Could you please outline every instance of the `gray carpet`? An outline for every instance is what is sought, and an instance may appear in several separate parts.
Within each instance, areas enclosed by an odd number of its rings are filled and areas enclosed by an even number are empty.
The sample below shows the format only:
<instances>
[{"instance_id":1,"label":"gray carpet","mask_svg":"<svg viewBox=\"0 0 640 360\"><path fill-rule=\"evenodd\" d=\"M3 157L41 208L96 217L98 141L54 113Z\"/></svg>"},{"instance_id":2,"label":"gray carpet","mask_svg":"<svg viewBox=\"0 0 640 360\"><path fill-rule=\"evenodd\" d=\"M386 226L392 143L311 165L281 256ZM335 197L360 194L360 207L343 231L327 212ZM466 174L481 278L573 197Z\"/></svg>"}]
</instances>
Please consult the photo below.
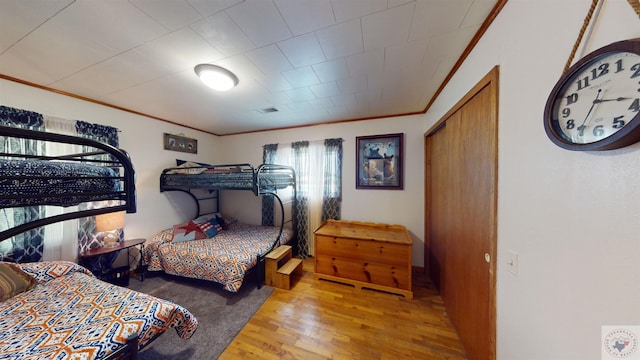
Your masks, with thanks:
<instances>
[{"instance_id":1,"label":"gray carpet","mask_svg":"<svg viewBox=\"0 0 640 360\"><path fill-rule=\"evenodd\" d=\"M205 360L216 359L224 350L273 291L273 287L264 287L257 289L254 276L250 274L238 293L231 293L226 291L218 284L210 282L171 276L165 274L145 278L143 282L135 278L130 279L129 288L177 303L188 309L198 319L199 325L195 334L189 339L185 340L180 338L174 329L170 329L144 348L139 354L138 358L144 360L182 359Z\"/></svg>"}]
</instances>

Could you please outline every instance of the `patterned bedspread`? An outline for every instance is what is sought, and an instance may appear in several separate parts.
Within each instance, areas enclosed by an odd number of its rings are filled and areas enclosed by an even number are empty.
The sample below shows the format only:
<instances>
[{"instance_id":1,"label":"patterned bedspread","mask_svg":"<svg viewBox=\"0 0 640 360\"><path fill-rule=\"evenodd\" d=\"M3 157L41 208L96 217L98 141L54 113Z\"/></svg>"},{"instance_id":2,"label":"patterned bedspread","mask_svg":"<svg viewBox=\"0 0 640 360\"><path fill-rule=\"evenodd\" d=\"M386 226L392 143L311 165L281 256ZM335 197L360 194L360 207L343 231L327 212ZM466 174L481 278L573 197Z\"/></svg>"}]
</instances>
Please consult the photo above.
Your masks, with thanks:
<instances>
[{"instance_id":1,"label":"patterned bedspread","mask_svg":"<svg viewBox=\"0 0 640 360\"><path fill-rule=\"evenodd\" d=\"M108 167L76 162L33 160L0 160L0 206L52 205L62 205L67 206L89 201L109 199L113 199L113 193L120 191L120 183L114 170Z\"/></svg>"},{"instance_id":2,"label":"patterned bedspread","mask_svg":"<svg viewBox=\"0 0 640 360\"><path fill-rule=\"evenodd\" d=\"M280 227L273 227L235 223L230 225L228 230L222 231L213 238L172 243L172 229L164 230L145 243L144 257L150 271L163 271L169 274L211 281L223 284L225 291L236 292L240 289L247 271L257 264L257 255L268 251L273 242L277 237ZM293 230L284 228L280 244L286 243L293 237Z\"/></svg>"},{"instance_id":3,"label":"patterned bedspread","mask_svg":"<svg viewBox=\"0 0 640 360\"><path fill-rule=\"evenodd\" d=\"M173 326L181 338L189 338L196 330L198 323L196 318L187 310L179 305L131 290L106 283L95 278L84 268L74 263L61 261L19 264L23 270L33 275L40 283L32 289L0 303L0 359L61 359L65 358L90 359L104 358L126 343L129 335L138 334L140 349L157 336Z\"/></svg>"}]
</instances>

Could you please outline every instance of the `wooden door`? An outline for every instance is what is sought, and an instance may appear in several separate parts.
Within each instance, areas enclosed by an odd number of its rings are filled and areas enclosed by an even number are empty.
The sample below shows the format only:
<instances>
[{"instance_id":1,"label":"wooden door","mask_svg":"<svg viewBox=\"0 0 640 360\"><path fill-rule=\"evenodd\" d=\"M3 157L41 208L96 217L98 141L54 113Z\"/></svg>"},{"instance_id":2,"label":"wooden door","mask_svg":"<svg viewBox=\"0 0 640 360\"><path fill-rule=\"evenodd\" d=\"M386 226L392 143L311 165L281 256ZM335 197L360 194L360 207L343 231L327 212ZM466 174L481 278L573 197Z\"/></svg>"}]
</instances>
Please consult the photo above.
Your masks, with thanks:
<instances>
[{"instance_id":1,"label":"wooden door","mask_svg":"<svg viewBox=\"0 0 640 360\"><path fill-rule=\"evenodd\" d=\"M437 132L432 132L430 141L426 141L428 158L426 168L428 172L425 177L428 189L424 189L432 196L427 197L431 201L427 203L425 224L429 223L428 232L424 231L430 238L440 239L444 239L448 228L450 228L449 220L453 219L452 207L447 207L447 193L437 190L445 187L449 180L449 168L447 159L450 155L446 124L444 122ZM425 264L432 280L441 293L444 291L445 249L445 243L441 241L431 241L429 250L425 255ZM431 208L435 209L433 213L429 212ZM430 157L436 159L436 161L431 161Z\"/></svg>"},{"instance_id":2,"label":"wooden door","mask_svg":"<svg viewBox=\"0 0 640 360\"><path fill-rule=\"evenodd\" d=\"M426 154L426 173L425 232L427 239L425 261L434 281L438 285L445 304L446 310L464 345L469 358L473 360L495 359L495 278L496 236L497 170L497 86L498 72L496 67L468 94L427 134L425 146Z\"/></svg>"}]
</instances>

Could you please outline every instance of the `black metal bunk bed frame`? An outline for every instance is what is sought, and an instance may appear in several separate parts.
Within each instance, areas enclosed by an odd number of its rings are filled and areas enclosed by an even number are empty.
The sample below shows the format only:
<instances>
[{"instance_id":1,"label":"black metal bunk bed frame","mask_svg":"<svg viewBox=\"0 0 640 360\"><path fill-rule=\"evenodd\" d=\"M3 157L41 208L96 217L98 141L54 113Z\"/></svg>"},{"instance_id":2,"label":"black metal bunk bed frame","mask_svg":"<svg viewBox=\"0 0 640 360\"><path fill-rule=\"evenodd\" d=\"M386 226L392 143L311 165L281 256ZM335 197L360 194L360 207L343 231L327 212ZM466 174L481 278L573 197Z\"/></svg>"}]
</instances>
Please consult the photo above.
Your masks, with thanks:
<instances>
[{"instance_id":1,"label":"black metal bunk bed frame","mask_svg":"<svg viewBox=\"0 0 640 360\"><path fill-rule=\"evenodd\" d=\"M170 185L169 178L175 170L201 169L205 166L177 167L164 169L160 177L160 192L169 191L179 191L187 194L194 200L197 210L197 217L208 214L201 212L201 201L210 200L215 200L215 209L214 213L219 211L219 190L251 190L256 196L269 195L277 200L280 210L280 229L278 235L266 252L258 254L256 268L257 288L261 287L265 257L270 252L275 249L282 235L285 223L293 222L296 193L296 175L294 169L290 166L274 164L262 164L255 168L248 163L238 164L210 165L205 167L210 171L218 169L225 169L230 172L222 173L224 174L251 173L251 183L237 184L199 184L183 186ZM292 197L287 203L292 203L291 216L290 221L285 221L285 204L277 193L278 189L292 187ZM290 180L283 182L270 182L266 183L263 179L275 173L290 175ZM204 197L199 197L192 191L196 189L206 189L214 194ZM296 237L294 225L294 242Z\"/></svg>"},{"instance_id":2,"label":"black metal bunk bed frame","mask_svg":"<svg viewBox=\"0 0 640 360\"><path fill-rule=\"evenodd\" d=\"M84 153L59 156L39 156L16 154L0 153L0 158L17 158L35 160L65 161L91 163L100 163L110 167L123 169L123 173L112 178L121 182L121 190L116 192L100 193L78 193L52 194L46 196L62 198L72 196L82 197L101 196L103 200L120 200L120 204L105 206L93 209L79 210L35 220L0 232L0 242L29 230L54 223L67 220L113 212L124 211L131 213L136 212L135 172L129 156L127 152L107 144L90 139L66 135L4 126L0 126L0 136L88 146L102 150ZM38 199L20 194L7 194L0 191L0 201L14 201L29 198L29 205L38 205ZM4 177L18 182L36 178L43 179L49 178L43 175L38 176L17 174L13 176ZM108 153L114 160L93 160L86 157ZM66 176L63 180L71 180L78 179L78 177ZM0 208L18 207L12 206L1 206Z\"/></svg>"},{"instance_id":3,"label":"black metal bunk bed frame","mask_svg":"<svg viewBox=\"0 0 640 360\"><path fill-rule=\"evenodd\" d=\"M127 152L107 144L86 138L6 126L0 126L0 136L87 146L102 150L59 156L41 156L7 153L0 153L0 159L14 159L60 161L101 164L118 170L115 177L87 177L95 179L112 179L120 182L120 191L110 192L91 192L56 194L48 194L47 198L58 198L62 202L58 205L66 206L71 204L63 203L62 199L70 196L79 198L86 197L88 199L78 202L94 201L94 197L98 196L103 200L121 200L115 205L106 205L99 208L73 211L58 215L42 218L19 225L0 232L0 242L19 234L39 227L63 221L113 212L124 211L128 213L133 213L137 212L135 181L135 171ZM0 202L6 202L12 205L2 205L0 208L20 207L20 200L28 200L28 206L39 205L56 205L49 200L45 203L40 204L38 197L21 194L10 194L0 191ZM125 344L104 360L118 359L137 359L138 347L138 336L130 336ZM2 176L11 181L26 181L34 179L49 179L48 175L16 175ZM94 156L108 154L112 160L98 160L88 158ZM78 180L78 176L62 176L55 179Z\"/></svg>"}]
</instances>

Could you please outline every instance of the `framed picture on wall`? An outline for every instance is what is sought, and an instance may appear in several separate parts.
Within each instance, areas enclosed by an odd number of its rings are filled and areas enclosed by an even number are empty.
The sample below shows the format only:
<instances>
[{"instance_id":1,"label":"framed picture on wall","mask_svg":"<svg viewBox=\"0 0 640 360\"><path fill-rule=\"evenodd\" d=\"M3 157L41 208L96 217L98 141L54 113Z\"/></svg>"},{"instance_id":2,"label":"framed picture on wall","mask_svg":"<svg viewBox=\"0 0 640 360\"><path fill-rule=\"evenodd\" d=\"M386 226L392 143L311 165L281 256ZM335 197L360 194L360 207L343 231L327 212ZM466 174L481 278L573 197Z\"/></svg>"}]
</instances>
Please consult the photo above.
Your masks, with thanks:
<instances>
[{"instance_id":1,"label":"framed picture on wall","mask_svg":"<svg viewBox=\"0 0 640 360\"><path fill-rule=\"evenodd\" d=\"M403 133L356 137L356 189L376 189L399 190L403 190Z\"/></svg>"},{"instance_id":2,"label":"framed picture on wall","mask_svg":"<svg viewBox=\"0 0 640 360\"><path fill-rule=\"evenodd\" d=\"M164 133L164 149L169 150L190 153L197 154L197 139L190 138L180 135L176 135L172 134Z\"/></svg>"}]
</instances>

